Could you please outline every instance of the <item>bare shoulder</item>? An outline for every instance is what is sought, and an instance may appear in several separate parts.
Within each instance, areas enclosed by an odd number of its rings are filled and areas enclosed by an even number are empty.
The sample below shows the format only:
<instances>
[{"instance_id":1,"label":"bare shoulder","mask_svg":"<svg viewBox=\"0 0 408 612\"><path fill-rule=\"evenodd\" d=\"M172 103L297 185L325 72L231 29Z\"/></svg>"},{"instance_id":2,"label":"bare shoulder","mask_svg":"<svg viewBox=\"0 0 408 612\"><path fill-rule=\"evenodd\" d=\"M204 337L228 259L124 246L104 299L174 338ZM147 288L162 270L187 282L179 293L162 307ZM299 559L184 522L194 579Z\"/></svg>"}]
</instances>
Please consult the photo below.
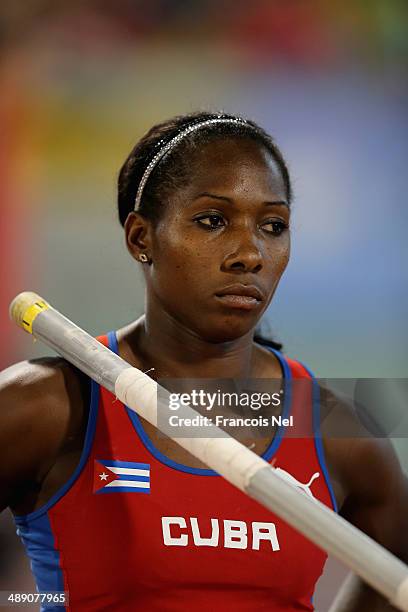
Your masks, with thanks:
<instances>
[{"instance_id":1,"label":"bare shoulder","mask_svg":"<svg viewBox=\"0 0 408 612\"><path fill-rule=\"evenodd\" d=\"M82 421L84 406L84 395L83 382L75 369L62 358L47 357L30 361L19 362L2 371L0 377L0 510L13 503L17 495L30 486L39 486L54 463L61 450L78 430Z\"/></svg>"},{"instance_id":2,"label":"bare shoulder","mask_svg":"<svg viewBox=\"0 0 408 612\"><path fill-rule=\"evenodd\" d=\"M407 560L408 553L408 480L401 467L398 457L390 440L385 437L378 437L367 428L352 404L326 388L321 388L322 421L321 426L327 461L344 494L340 512L344 517L399 556Z\"/></svg>"},{"instance_id":3,"label":"bare shoulder","mask_svg":"<svg viewBox=\"0 0 408 612\"><path fill-rule=\"evenodd\" d=\"M328 388L320 385L321 432L331 456L335 462L339 472L352 484L358 479L360 474L368 486L373 479L373 473L379 475L385 470L393 469L397 472L402 472L396 454L390 441L385 436L379 437L368 427L365 419L348 398L342 396ZM359 487L361 491L365 487Z\"/></svg>"}]
</instances>

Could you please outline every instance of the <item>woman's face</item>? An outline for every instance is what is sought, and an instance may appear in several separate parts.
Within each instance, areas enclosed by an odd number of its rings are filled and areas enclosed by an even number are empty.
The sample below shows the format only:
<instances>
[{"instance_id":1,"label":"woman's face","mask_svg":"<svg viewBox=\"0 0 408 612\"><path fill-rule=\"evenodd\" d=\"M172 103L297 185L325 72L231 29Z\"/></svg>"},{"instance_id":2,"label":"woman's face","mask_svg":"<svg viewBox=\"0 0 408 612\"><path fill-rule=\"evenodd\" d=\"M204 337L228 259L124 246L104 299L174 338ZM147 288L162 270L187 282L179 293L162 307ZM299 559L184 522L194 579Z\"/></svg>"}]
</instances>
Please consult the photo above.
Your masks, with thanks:
<instances>
[{"instance_id":1,"label":"woman's face","mask_svg":"<svg viewBox=\"0 0 408 612\"><path fill-rule=\"evenodd\" d=\"M207 341L216 342L229 341L240 337L252 330L269 304L288 262L290 247L290 240L288 228L290 214L284 182L278 167L267 149L251 140L229 138L216 141L205 146L191 160L192 179L189 185L176 193L165 203L163 216L151 232L149 254L153 263L145 267L148 298L187 328Z\"/></svg>"}]
</instances>

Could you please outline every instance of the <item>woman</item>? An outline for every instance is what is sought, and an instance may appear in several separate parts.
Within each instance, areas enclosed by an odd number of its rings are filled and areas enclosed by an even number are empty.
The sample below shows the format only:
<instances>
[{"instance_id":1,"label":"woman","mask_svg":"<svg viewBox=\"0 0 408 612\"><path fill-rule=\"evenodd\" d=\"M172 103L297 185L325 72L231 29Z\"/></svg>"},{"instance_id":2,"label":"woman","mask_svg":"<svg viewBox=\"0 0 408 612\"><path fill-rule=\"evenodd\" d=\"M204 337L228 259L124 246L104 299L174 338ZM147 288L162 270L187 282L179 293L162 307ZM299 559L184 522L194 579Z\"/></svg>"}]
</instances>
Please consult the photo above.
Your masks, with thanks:
<instances>
[{"instance_id":1,"label":"woman","mask_svg":"<svg viewBox=\"0 0 408 612\"><path fill-rule=\"evenodd\" d=\"M279 519L237 490L172 441L118 402L111 394L88 379L63 360L50 358L16 364L3 373L1 383L1 505L12 509L41 591L68 591L71 611L116 610L313 610L312 595L327 555ZM255 327L271 300L289 259L289 225L292 194L289 173L280 151L269 136L254 123L229 115L202 113L174 118L152 128L133 149L119 175L119 215L131 256L142 265L146 286L145 314L126 327L98 338L130 363L158 378L279 379L284 390L281 414L293 414L310 428L313 435L297 439L271 427L258 435L249 432L243 441L299 484L301 488L341 514L402 558L408 553L402 537L407 506L406 484L391 446L370 439L347 441L320 437L310 386L304 397L291 392L293 378L312 379L304 366L253 340ZM336 605L337 610L390 610L378 594L353 578ZM325 396L334 415L333 397Z\"/></svg>"}]
</instances>

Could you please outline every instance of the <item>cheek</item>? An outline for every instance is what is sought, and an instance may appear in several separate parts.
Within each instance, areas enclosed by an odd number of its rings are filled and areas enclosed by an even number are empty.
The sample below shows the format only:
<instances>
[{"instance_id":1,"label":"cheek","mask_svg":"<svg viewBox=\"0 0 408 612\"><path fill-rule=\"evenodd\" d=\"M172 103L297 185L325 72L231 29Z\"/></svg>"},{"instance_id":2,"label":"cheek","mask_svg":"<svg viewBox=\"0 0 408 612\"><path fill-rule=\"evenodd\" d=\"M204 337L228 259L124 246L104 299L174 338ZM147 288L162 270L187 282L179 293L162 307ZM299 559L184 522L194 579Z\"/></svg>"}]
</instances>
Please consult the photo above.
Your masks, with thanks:
<instances>
[{"instance_id":1,"label":"cheek","mask_svg":"<svg viewBox=\"0 0 408 612\"><path fill-rule=\"evenodd\" d=\"M208 271L213 268L215 260L214 255L214 249L209 248L205 243L188 238L184 232L183 236L179 235L174 231L167 231L165 237L161 240L159 235L154 248L154 256L153 275L161 285L172 286L175 288L182 286L182 291L190 293L203 284L203 279L208 277Z\"/></svg>"},{"instance_id":2,"label":"cheek","mask_svg":"<svg viewBox=\"0 0 408 612\"><path fill-rule=\"evenodd\" d=\"M288 237L284 246L282 250L282 263L284 270L288 264L290 256L290 237Z\"/></svg>"},{"instance_id":3,"label":"cheek","mask_svg":"<svg viewBox=\"0 0 408 612\"><path fill-rule=\"evenodd\" d=\"M275 243L274 241L267 250L267 254L266 256L267 260L266 267L271 271L279 278L288 264L290 255L290 238L289 234L285 234L285 235L277 239Z\"/></svg>"}]
</instances>

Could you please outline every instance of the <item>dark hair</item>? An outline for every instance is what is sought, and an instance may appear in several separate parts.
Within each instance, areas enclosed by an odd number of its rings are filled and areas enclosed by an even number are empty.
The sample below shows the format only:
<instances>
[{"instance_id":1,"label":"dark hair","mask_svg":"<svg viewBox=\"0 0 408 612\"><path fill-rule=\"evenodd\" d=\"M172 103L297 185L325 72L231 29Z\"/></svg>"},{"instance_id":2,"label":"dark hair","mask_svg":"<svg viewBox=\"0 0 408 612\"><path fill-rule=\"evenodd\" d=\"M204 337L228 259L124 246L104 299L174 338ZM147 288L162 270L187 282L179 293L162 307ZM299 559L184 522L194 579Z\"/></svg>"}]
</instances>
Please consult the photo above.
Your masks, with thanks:
<instances>
[{"instance_id":1,"label":"dark hair","mask_svg":"<svg viewBox=\"0 0 408 612\"><path fill-rule=\"evenodd\" d=\"M285 185L289 205L292 199L292 189L288 169L282 154L270 135L252 121L245 120L245 122L213 124L202 128L185 137L160 160L150 175L144 188L138 213L155 222L160 216L164 203L171 193L185 185L188 181L192 154L204 145L217 138L227 137L251 139L263 146L268 150L280 169ZM160 149L176 135L192 124L215 118L242 119L237 116L220 113L200 112L177 116L153 126L134 147L120 170L118 181L118 210L120 223L123 226L129 213L133 211L138 187L147 166ZM281 344L256 329L254 339L257 343L279 350L283 348Z\"/></svg>"},{"instance_id":2,"label":"dark hair","mask_svg":"<svg viewBox=\"0 0 408 612\"><path fill-rule=\"evenodd\" d=\"M270 153L278 165L283 177L289 204L292 198L292 192L289 174L285 160L271 136L254 122L245 119L245 122L213 124L202 128L186 136L160 160L150 175L144 188L141 202L138 212L154 222L160 217L164 203L171 193L187 184L190 170L192 154L205 144L217 138L227 137L251 139L264 146ZM242 119L238 116L216 113L200 112L177 116L153 126L134 147L120 170L118 181L118 210L120 223L123 226L129 213L133 210L138 187L147 166L163 145L188 126L208 119L221 118Z\"/></svg>"}]
</instances>

